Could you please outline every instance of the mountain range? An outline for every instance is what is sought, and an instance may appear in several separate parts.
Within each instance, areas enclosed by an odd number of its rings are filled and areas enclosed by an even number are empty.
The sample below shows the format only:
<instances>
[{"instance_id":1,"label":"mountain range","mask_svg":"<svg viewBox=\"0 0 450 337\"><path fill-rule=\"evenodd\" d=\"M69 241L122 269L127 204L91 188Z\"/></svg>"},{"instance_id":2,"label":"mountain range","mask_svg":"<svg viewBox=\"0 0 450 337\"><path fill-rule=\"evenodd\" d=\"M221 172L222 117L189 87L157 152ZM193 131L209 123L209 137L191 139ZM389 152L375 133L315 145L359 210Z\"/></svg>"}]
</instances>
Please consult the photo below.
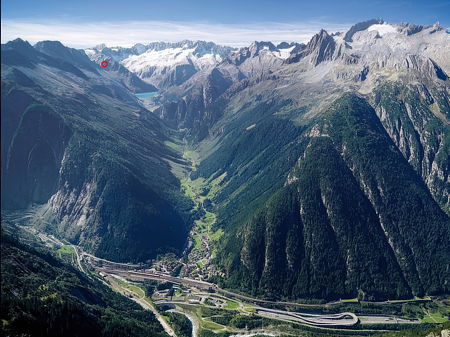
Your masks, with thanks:
<instances>
[{"instance_id":1,"label":"mountain range","mask_svg":"<svg viewBox=\"0 0 450 337\"><path fill-rule=\"evenodd\" d=\"M212 230L223 232L204 268L215 267L210 279L223 287L269 299L323 299L354 298L379 300L450 293L450 102L449 98L450 34L440 25L425 26L407 23L391 24L378 19L356 24L346 32L329 33L321 29L307 44L259 42L238 49L201 41L159 42L129 48L98 46L80 51L49 40L32 45L20 39L2 45L2 210L33 209L30 222L84 248L95 255L115 261L143 262L163 253L187 254L189 233L207 209L217 217ZM203 183L202 208L182 189L183 178ZM159 92L149 100L153 109L149 109L133 93ZM186 155L186 149L198 153L196 161ZM103 70L98 63L108 59L110 66Z\"/></svg>"},{"instance_id":2,"label":"mountain range","mask_svg":"<svg viewBox=\"0 0 450 337\"><path fill-rule=\"evenodd\" d=\"M98 61L102 59L112 60L119 63L146 82L159 88L165 88L181 84L187 80L193 75L200 70L213 67L231 52L233 48L224 46L220 46L211 42L186 40L176 43L155 42L147 45L137 44L130 48L115 47L111 48L101 45L85 50L86 54L94 61Z\"/></svg>"}]
</instances>

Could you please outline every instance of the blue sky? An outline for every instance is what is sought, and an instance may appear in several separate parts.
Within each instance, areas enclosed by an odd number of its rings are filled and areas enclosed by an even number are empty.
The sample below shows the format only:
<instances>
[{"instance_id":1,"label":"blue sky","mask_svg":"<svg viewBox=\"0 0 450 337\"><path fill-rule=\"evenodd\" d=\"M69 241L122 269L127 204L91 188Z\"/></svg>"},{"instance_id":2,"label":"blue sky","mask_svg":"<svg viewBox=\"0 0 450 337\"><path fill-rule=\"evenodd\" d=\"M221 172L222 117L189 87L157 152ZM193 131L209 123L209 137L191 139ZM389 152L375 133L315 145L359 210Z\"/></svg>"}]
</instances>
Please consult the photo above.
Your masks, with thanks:
<instances>
[{"instance_id":1,"label":"blue sky","mask_svg":"<svg viewBox=\"0 0 450 337\"><path fill-rule=\"evenodd\" d=\"M103 42L109 44L128 45L138 42L147 42L157 40L179 40L185 37L191 39L200 38L228 44L245 45L250 41L267 39L304 41L321 27L331 31L345 29L355 23L371 18L382 18L389 22L407 21L429 25L439 20L444 27L450 27L450 0L394 1L385 0L365 1L320 1L314 0L306 1L282 0L278 1L258 0L197 1L177 0L108 0L2 0L2 41L19 36L34 42L44 39L58 39L72 46L85 46Z\"/></svg>"}]
</instances>

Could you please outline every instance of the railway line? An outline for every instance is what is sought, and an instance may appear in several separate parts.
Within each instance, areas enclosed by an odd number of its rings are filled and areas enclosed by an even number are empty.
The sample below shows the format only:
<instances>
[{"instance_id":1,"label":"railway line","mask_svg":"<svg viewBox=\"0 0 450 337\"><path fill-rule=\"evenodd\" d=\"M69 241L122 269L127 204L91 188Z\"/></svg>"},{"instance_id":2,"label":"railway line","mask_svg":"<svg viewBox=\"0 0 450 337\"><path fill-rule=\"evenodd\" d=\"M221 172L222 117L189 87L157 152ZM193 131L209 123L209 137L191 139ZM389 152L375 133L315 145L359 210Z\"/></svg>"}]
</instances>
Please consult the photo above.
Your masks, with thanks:
<instances>
[{"instance_id":1,"label":"railway line","mask_svg":"<svg viewBox=\"0 0 450 337\"><path fill-rule=\"evenodd\" d=\"M359 321L357 316L353 313L347 312L336 314L326 314L328 315L300 313L264 308L257 306L255 313L261 316L278 319L288 320L319 327L350 327L356 325ZM141 280L149 279L153 280L170 282L209 291L213 290L218 293L233 294L229 297L244 299L247 302L253 302L274 303L281 304L290 302L274 302L255 299L221 289L214 284L202 281L185 278L176 277L159 273L135 271L107 268L96 268L104 274L109 274ZM173 301L173 304L180 304L179 302ZM171 303L171 301L164 301L164 303Z\"/></svg>"}]
</instances>

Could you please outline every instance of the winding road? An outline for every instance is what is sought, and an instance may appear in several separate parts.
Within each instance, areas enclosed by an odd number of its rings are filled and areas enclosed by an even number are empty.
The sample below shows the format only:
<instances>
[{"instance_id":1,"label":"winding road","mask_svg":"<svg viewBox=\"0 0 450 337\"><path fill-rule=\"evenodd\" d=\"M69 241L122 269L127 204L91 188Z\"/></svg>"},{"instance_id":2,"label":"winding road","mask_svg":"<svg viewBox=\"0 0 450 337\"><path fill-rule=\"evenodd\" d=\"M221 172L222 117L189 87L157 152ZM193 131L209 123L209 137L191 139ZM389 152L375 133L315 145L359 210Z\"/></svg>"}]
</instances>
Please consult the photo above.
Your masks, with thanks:
<instances>
[{"instance_id":1,"label":"winding road","mask_svg":"<svg viewBox=\"0 0 450 337\"><path fill-rule=\"evenodd\" d=\"M280 310L269 309L265 308L256 308L256 313L262 316L270 318L278 318L290 320L302 323L319 327L333 327L342 326L348 327L356 325L359 321L357 316L353 313L347 312L336 314L313 314L289 312Z\"/></svg>"},{"instance_id":2,"label":"winding road","mask_svg":"<svg viewBox=\"0 0 450 337\"><path fill-rule=\"evenodd\" d=\"M256 310L257 315L273 318L285 319L319 327L335 327L344 326L348 327L358 324L358 317L353 313L348 312L336 314L320 315L293 312L257 307ZM127 271L116 269L98 268L104 273L121 276L122 277L132 277L136 279L149 279L161 281L169 281L177 284L181 284L202 289L213 289L218 292L222 292L238 296L232 296L247 299L248 302L267 302L263 300L259 300L233 293L219 288L215 285L211 283L185 278L174 277L165 274L145 272ZM164 301L166 302L176 304L176 302L170 301ZM286 302L273 302L278 304Z\"/></svg>"},{"instance_id":3,"label":"winding road","mask_svg":"<svg viewBox=\"0 0 450 337\"><path fill-rule=\"evenodd\" d=\"M144 297L139 297L136 293L128 289L123 287L117 282L111 280L111 285L115 288L121 291L123 294L131 296L131 299L145 309L150 310L155 316L162 326L166 333L173 337L178 337L175 332L172 328L164 319L153 305L147 302Z\"/></svg>"}]
</instances>

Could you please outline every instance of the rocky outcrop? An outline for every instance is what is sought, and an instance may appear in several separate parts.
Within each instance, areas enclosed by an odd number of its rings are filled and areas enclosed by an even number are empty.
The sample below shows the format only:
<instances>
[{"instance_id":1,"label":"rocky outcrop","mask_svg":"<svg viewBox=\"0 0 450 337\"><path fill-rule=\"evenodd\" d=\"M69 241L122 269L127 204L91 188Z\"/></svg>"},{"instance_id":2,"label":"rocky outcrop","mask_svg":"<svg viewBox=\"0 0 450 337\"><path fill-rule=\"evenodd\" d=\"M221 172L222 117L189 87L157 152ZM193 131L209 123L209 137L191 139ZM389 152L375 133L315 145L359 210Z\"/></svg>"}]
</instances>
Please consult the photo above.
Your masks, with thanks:
<instances>
[{"instance_id":1,"label":"rocky outcrop","mask_svg":"<svg viewBox=\"0 0 450 337\"><path fill-rule=\"evenodd\" d=\"M403 22L398 24L399 27L401 32L407 35L410 35L418 33L424 29L425 27L426 26L411 23L405 22Z\"/></svg>"},{"instance_id":2,"label":"rocky outcrop","mask_svg":"<svg viewBox=\"0 0 450 337\"><path fill-rule=\"evenodd\" d=\"M241 48L239 51L234 53L228 58L230 62L238 66L248 59L254 57L259 56L262 51L266 50L272 52L278 50L273 43L269 42L259 41L255 41L248 47Z\"/></svg>"},{"instance_id":3,"label":"rocky outcrop","mask_svg":"<svg viewBox=\"0 0 450 337\"><path fill-rule=\"evenodd\" d=\"M195 90L191 91L189 96L182 98L177 101L167 102L162 105L158 110L159 116L170 123L176 128L181 129L186 129L190 135L198 140L202 139L208 135L208 131L213 124L222 116L223 108L218 103L219 97L229 88L232 83L230 79L224 77L222 73L217 69L213 69L201 86Z\"/></svg>"},{"instance_id":4,"label":"rocky outcrop","mask_svg":"<svg viewBox=\"0 0 450 337\"><path fill-rule=\"evenodd\" d=\"M423 85L413 85L405 88L398 83L393 85L386 84L375 90L375 107L378 115L384 127L405 158L422 178L427 185L436 201L449 213L449 209L445 207L450 203L450 184L449 180L450 164L449 160L450 146L447 139L448 128L450 124L450 108L444 88L427 87Z\"/></svg>"},{"instance_id":5,"label":"rocky outcrop","mask_svg":"<svg viewBox=\"0 0 450 337\"><path fill-rule=\"evenodd\" d=\"M310 62L315 66L319 65L318 64L327 60L331 60L336 46L334 39L324 30L321 30L320 33L315 35L306 46L305 51L306 54L310 55Z\"/></svg>"},{"instance_id":6,"label":"rocky outcrop","mask_svg":"<svg viewBox=\"0 0 450 337\"><path fill-rule=\"evenodd\" d=\"M384 21L380 19L372 19L362 22L358 23L354 25L345 33L344 37L344 41L348 42L352 42L353 35L357 32L365 30L372 25L376 24L380 24L384 23Z\"/></svg>"},{"instance_id":7,"label":"rocky outcrop","mask_svg":"<svg viewBox=\"0 0 450 337\"><path fill-rule=\"evenodd\" d=\"M312 66L316 66L322 62L332 60L336 48L336 44L332 36L329 35L326 31L322 29L319 33L313 36L304 49L300 50L296 54L292 55L287 59L287 63L297 63L302 59L308 57L308 61Z\"/></svg>"}]
</instances>

